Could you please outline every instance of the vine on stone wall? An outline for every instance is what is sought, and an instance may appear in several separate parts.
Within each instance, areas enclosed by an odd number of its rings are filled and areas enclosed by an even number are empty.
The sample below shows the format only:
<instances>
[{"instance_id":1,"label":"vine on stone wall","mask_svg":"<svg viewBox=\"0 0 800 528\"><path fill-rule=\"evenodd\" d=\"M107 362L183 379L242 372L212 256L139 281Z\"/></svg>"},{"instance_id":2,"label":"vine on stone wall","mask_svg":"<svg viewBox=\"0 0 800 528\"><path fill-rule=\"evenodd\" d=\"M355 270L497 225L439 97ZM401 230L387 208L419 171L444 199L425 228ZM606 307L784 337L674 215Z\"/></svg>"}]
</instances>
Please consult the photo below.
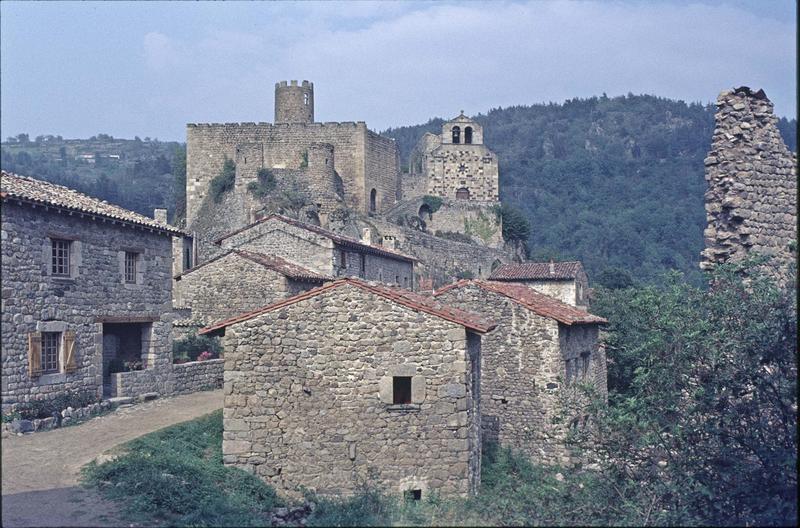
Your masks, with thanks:
<instances>
[{"instance_id":1,"label":"vine on stone wall","mask_svg":"<svg viewBox=\"0 0 800 528\"><path fill-rule=\"evenodd\" d=\"M220 202L224 194L232 190L235 184L235 173L236 167L234 161L226 157L221 170L219 174L210 181L209 192L213 199L216 203Z\"/></svg>"}]
</instances>

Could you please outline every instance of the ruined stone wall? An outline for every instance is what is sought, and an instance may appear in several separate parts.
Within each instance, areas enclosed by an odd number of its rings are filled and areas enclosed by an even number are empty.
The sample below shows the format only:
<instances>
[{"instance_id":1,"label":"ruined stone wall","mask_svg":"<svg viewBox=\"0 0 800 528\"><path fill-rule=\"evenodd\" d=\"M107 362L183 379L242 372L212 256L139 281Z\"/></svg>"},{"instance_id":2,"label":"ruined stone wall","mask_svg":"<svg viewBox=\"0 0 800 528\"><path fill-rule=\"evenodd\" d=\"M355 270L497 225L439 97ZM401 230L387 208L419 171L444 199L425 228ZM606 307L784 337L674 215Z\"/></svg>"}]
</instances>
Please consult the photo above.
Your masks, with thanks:
<instances>
[{"instance_id":1,"label":"ruined stone wall","mask_svg":"<svg viewBox=\"0 0 800 528\"><path fill-rule=\"evenodd\" d=\"M463 272L471 272L475 278L487 278L496 267L503 263L513 262L515 257L507 251L478 245L457 242L433 236L418 230L408 228L377 218L363 218L359 220L360 227L370 227L373 231L374 240L379 240L384 237L391 237L396 245L397 250L420 259L415 268L415 290L419 288L419 279L424 282L423 286L430 289L429 280L433 281L432 286L438 287L463 277Z\"/></svg>"},{"instance_id":2,"label":"ruined stone wall","mask_svg":"<svg viewBox=\"0 0 800 528\"><path fill-rule=\"evenodd\" d=\"M179 277L175 283L175 293L176 305L182 308L191 308L191 318L208 324L260 308L273 302L319 285L319 283L309 283L294 281L277 272L234 253L231 253Z\"/></svg>"},{"instance_id":3,"label":"ruined stone wall","mask_svg":"<svg viewBox=\"0 0 800 528\"><path fill-rule=\"evenodd\" d=\"M555 422L562 410L561 401L565 364L561 347L559 325L556 321L538 315L502 295L486 291L475 286L447 290L436 299L448 305L489 316L498 322L498 328L482 337L481 403L482 426L484 438L521 451L539 463L557 464L567 462L569 454L565 446L565 427ZM574 354L571 340L568 354Z\"/></svg>"},{"instance_id":4,"label":"ruined stone wall","mask_svg":"<svg viewBox=\"0 0 800 528\"><path fill-rule=\"evenodd\" d=\"M711 269L715 264L741 259L752 252L775 256L775 265L781 267L796 261L795 249L790 249L790 245L796 242L797 216L797 157L785 145L777 127L777 118L773 113L773 106L762 90L755 92L746 87L721 92L717 102L716 125L709 154L705 161L708 188L705 198L708 226L704 232L706 249L702 252L701 269Z\"/></svg>"},{"instance_id":5,"label":"ruined stone wall","mask_svg":"<svg viewBox=\"0 0 800 528\"><path fill-rule=\"evenodd\" d=\"M148 371L167 368L170 364L172 236L62 213L52 209L34 208L4 200L2 204L2 397L4 406L34 400L47 399L70 390L102 391L103 359L103 326L99 319L111 317L150 318L152 322L148 340L143 343L143 358ZM30 378L28 371L28 333L41 331L74 332L77 370L65 373L62 342L61 372ZM51 237L71 240L71 277L62 278L51 276ZM126 284L120 260L126 250L139 252L137 284Z\"/></svg>"},{"instance_id":6,"label":"ruined stone wall","mask_svg":"<svg viewBox=\"0 0 800 528\"><path fill-rule=\"evenodd\" d=\"M572 387L579 382L589 382L593 384L601 396L607 396L607 365L605 351L599 342L599 325L567 325L559 324L559 344L562 354L564 377L567 386Z\"/></svg>"},{"instance_id":7,"label":"ruined stone wall","mask_svg":"<svg viewBox=\"0 0 800 528\"><path fill-rule=\"evenodd\" d=\"M334 276L334 244L329 238L286 223L276 219L272 219L259 223L248 229L223 240L221 249L225 251L236 248L272 255L276 255L301 265L323 275Z\"/></svg>"},{"instance_id":8,"label":"ruined stone wall","mask_svg":"<svg viewBox=\"0 0 800 528\"><path fill-rule=\"evenodd\" d=\"M256 474L282 493L296 494L300 485L324 495L353 495L363 481L395 495L410 489L420 489L424 500L433 489L444 495L468 495L480 480L474 458L479 455L480 440L471 424L480 417L472 397L472 361L480 362L478 349L469 355L465 328L434 316L411 310L354 286L342 286L325 293L226 328L225 346L223 462ZM391 403L392 376L412 376L412 404L398 405Z\"/></svg>"}]
</instances>

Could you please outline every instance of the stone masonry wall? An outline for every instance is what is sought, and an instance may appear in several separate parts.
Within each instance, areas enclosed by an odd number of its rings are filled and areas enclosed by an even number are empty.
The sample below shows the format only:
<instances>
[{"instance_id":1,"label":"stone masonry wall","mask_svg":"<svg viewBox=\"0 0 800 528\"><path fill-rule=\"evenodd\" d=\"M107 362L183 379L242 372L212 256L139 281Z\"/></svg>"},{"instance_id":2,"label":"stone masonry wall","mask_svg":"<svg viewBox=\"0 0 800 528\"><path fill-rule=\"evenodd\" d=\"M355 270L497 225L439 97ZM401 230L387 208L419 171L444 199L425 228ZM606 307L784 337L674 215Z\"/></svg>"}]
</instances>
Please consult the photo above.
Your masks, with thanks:
<instances>
[{"instance_id":1,"label":"stone masonry wall","mask_svg":"<svg viewBox=\"0 0 800 528\"><path fill-rule=\"evenodd\" d=\"M233 253L219 258L181 276L175 282L175 296L176 306L192 309L191 319L202 321L208 324L260 308L275 301L320 285L319 283L307 283L292 280L273 270Z\"/></svg>"},{"instance_id":2,"label":"stone masonry wall","mask_svg":"<svg viewBox=\"0 0 800 528\"><path fill-rule=\"evenodd\" d=\"M706 248L702 253L701 268L706 269L730 260L740 260L752 252L774 255L778 267L796 261L796 249L790 249L790 244L796 243L797 215L797 157L785 145L777 127L777 118L773 113L773 106L762 90L754 92L745 86L734 90L722 91L717 101L716 125L709 154L705 161L708 189L705 196L708 226L705 231Z\"/></svg>"},{"instance_id":3,"label":"stone masonry wall","mask_svg":"<svg viewBox=\"0 0 800 528\"><path fill-rule=\"evenodd\" d=\"M182 394L223 387L224 359L213 359L211 360L191 362L173 365L174 388L175 394Z\"/></svg>"},{"instance_id":4,"label":"stone masonry wall","mask_svg":"<svg viewBox=\"0 0 800 528\"><path fill-rule=\"evenodd\" d=\"M379 213L387 210L394 205L400 194L399 183L400 162L399 157L399 151L393 139L381 136L367 129L365 144L365 158L366 162L365 175L365 191L364 204L369 204L371 189L377 189L376 210Z\"/></svg>"},{"instance_id":5,"label":"stone masonry wall","mask_svg":"<svg viewBox=\"0 0 800 528\"><path fill-rule=\"evenodd\" d=\"M68 214L2 201L2 397L4 406L39 399L47 399L69 390L102 391L103 317L151 319L149 339L143 343L143 359L148 369L162 369L170 366L172 240L170 236ZM74 332L77 370L71 373L62 372L30 378L28 372L28 333L36 331ZM51 237L71 239L72 277L60 278L51 276ZM138 284L124 284L120 257L126 250L140 253Z\"/></svg>"},{"instance_id":6,"label":"stone masonry wall","mask_svg":"<svg viewBox=\"0 0 800 528\"><path fill-rule=\"evenodd\" d=\"M498 162L496 157L485 145L443 144L437 148L427 156L426 163L429 177L427 194L455 199L457 190L461 188L469 189L469 200L474 200L488 202L495 202L499 201Z\"/></svg>"},{"instance_id":7,"label":"stone masonry wall","mask_svg":"<svg viewBox=\"0 0 800 528\"><path fill-rule=\"evenodd\" d=\"M428 314L416 312L354 286L346 285L227 328L224 339L225 355L223 461L256 474L284 494L296 495L300 485L324 495L351 495L359 489L359 482L368 482L393 494L418 488L425 499L430 490L462 497L476 490L480 440L472 420L479 420L478 402L472 400L473 361L479 361L480 351L473 345L470 355L464 327ZM412 404L392 405L392 376L412 376Z\"/></svg>"},{"instance_id":8,"label":"stone masonry wall","mask_svg":"<svg viewBox=\"0 0 800 528\"><path fill-rule=\"evenodd\" d=\"M481 414L484 439L520 450L537 462L553 464L567 462L569 457L564 441L565 427L554 422L561 411L560 392L564 390L563 383L565 365L559 345L559 326L556 321L542 317L521 306L507 297L472 286L448 290L436 299L451 306L491 316L498 324L498 328L483 336L481 374Z\"/></svg>"},{"instance_id":9,"label":"stone masonry wall","mask_svg":"<svg viewBox=\"0 0 800 528\"><path fill-rule=\"evenodd\" d=\"M396 245L396 249L408 255L413 255L419 259L415 271L416 282L415 290L419 289L420 280L424 281L424 286L430 289L429 280L435 288L452 282L465 272L471 272L475 278L487 278L496 267L503 263L514 262L514 255L504 250L453 241L431 235L418 230L402 227L394 223L374 217L360 219L360 227L370 227L373 231L373 239L377 240L381 237L391 237Z\"/></svg>"},{"instance_id":10,"label":"stone masonry wall","mask_svg":"<svg viewBox=\"0 0 800 528\"><path fill-rule=\"evenodd\" d=\"M111 375L112 389L114 395L120 397L136 396L148 393L155 392L161 395L174 395L185 394L222 387L223 381L224 359L213 359L211 360L190 362L181 364L174 364L167 368L156 370L143 370L117 373Z\"/></svg>"}]
</instances>

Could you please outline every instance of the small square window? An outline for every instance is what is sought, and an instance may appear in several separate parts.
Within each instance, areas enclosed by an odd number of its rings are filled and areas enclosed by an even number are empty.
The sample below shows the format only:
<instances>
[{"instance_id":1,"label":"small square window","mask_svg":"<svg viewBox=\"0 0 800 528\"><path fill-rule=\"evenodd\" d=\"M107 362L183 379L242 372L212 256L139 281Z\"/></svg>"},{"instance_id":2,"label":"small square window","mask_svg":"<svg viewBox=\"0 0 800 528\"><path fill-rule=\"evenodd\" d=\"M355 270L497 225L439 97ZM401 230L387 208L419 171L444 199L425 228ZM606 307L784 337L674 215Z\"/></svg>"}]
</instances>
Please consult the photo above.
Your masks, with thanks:
<instances>
[{"instance_id":1,"label":"small square window","mask_svg":"<svg viewBox=\"0 0 800 528\"><path fill-rule=\"evenodd\" d=\"M124 278L126 283L131 283L135 284L137 275L137 265L138 253L126 251L125 253L124 272Z\"/></svg>"},{"instance_id":2,"label":"small square window","mask_svg":"<svg viewBox=\"0 0 800 528\"><path fill-rule=\"evenodd\" d=\"M419 489L410 489L412 490L407 490L405 493L405 497L407 501L420 501L421 499L421 490Z\"/></svg>"},{"instance_id":3,"label":"small square window","mask_svg":"<svg viewBox=\"0 0 800 528\"><path fill-rule=\"evenodd\" d=\"M71 273L70 264L71 240L55 239L51 239L52 256L51 267L52 276L64 276L69 277Z\"/></svg>"},{"instance_id":4,"label":"small square window","mask_svg":"<svg viewBox=\"0 0 800 528\"><path fill-rule=\"evenodd\" d=\"M42 374L57 373L60 371L60 362L62 335L62 332L42 332L41 360Z\"/></svg>"},{"instance_id":5,"label":"small square window","mask_svg":"<svg viewBox=\"0 0 800 528\"><path fill-rule=\"evenodd\" d=\"M411 404L411 377L399 376L395 376L393 379L393 404Z\"/></svg>"}]
</instances>

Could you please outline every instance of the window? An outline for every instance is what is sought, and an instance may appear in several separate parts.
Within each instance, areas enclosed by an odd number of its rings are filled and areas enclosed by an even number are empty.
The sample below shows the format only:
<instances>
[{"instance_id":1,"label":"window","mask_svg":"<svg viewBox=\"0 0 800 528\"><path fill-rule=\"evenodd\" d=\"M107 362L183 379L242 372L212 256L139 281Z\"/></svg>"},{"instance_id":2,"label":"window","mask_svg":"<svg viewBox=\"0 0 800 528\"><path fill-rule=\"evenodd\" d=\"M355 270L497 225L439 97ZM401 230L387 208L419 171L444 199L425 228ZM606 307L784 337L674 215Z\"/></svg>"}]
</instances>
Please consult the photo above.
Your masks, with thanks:
<instances>
[{"instance_id":1,"label":"window","mask_svg":"<svg viewBox=\"0 0 800 528\"><path fill-rule=\"evenodd\" d=\"M460 127L456 126L455 125L452 129L452 143L457 144L461 143L460 142Z\"/></svg>"},{"instance_id":2,"label":"window","mask_svg":"<svg viewBox=\"0 0 800 528\"><path fill-rule=\"evenodd\" d=\"M472 127L467 127L465 128L464 135L464 143L467 144L472 144L472 139L473 131Z\"/></svg>"},{"instance_id":3,"label":"window","mask_svg":"<svg viewBox=\"0 0 800 528\"><path fill-rule=\"evenodd\" d=\"M411 404L411 376L395 376L393 379L393 404Z\"/></svg>"},{"instance_id":4,"label":"window","mask_svg":"<svg viewBox=\"0 0 800 528\"><path fill-rule=\"evenodd\" d=\"M407 490L405 493L405 499L408 501L420 501L421 499L421 489L410 489L412 490Z\"/></svg>"},{"instance_id":5,"label":"window","mask_svg":"<svg viewBox=\"0 0 800 528\"><path fill-rule=\"evenodd\" d=\"M61 350L62 332L42 332L41 363L41 372L44 374L59 372L60 354Z\"/></svg>"},{"instance_id":6,"label":"window","mask_svg":"<svg viewBox=\"0 0 800 528\"><path fill-rule=\"evenodd\" d=\"M370 195L370 204L369 208L370 212L375 212L377 207L376 201L377 197L377 193L376 189L372 189Z\"/></svg>"},{"instance_id":7,"label":"window","mask_svg":"<svg viewBox=\"0 0 800 528\"><path fill-rule=\"evenodd\" d=\"M342 269L346 269L347 267L346 251L341 251L341 267Z\"/></svg>"},{"instance_id":8,"label":"window","mask_svg":"<svg viewBox=\"0 0 800 528\"><path fill-rule=\"evenodd\" d=\"M566 384L570 384L572 381L574 377L574 360L570 359L566 359Z\"/></svg>"},{"instance_id":9,"label":"window","mask_svg":"<svg viewBox=\"0 0 800 528\"><path fill-rule=\"evenodd\" d=\"M395 278L395 283L399 285L400 281L399 280L399 275L396 275Z\"/></svg>"},{"instance_id":10,"label":"window","mask_svg":"<svg viewBox=\"0 0 800 528\"><path fill-rule=\"evenodd\" d=\"M52 251L52 265L51 267L52 275L69 277L71 272L70 267L70 260L71 240L56 239L51 239Z\"/></svg>"},{"instance_id":11,"label":"window","mask_svg":"<svg viewBox=\"0 0 800 528\"><path fill-rule=\"evenodd\" d=\"M191 248L188 247L184 247L184 270L190 269L192 266L192 257Z\"/></svg>"},{"instance_id":12,"label":"window","mask_svg":"<svg viewBox=\"0 0 800 528\"><path fill-rule=\"evenodd\" d=\"M360 276L363 278L365 276L366 264L366 256L362 252L361 256L360 265Z\"/></svg>"},{"instance_id":13,"label":"window","mask_svg":"<svg viewBox=\"0 0 800 528\"><path fill-rule=\"evenodd\" d=\"M125 252L124 271L124 279L126 283L136 283L137 275L137 265L138 253L127 251Z\"/></svg>"},{"instance_id":14,"label":"window","mask_svg":"<svg viewBox=\"0 0 800 528\"><path fill-rule=\"evenodd\" d=\"M309 104L309 95L308 93L304 93L304 104L307 105Z\"/></svg>"}]
</instances>

